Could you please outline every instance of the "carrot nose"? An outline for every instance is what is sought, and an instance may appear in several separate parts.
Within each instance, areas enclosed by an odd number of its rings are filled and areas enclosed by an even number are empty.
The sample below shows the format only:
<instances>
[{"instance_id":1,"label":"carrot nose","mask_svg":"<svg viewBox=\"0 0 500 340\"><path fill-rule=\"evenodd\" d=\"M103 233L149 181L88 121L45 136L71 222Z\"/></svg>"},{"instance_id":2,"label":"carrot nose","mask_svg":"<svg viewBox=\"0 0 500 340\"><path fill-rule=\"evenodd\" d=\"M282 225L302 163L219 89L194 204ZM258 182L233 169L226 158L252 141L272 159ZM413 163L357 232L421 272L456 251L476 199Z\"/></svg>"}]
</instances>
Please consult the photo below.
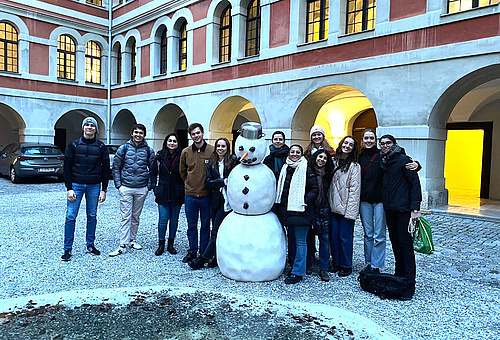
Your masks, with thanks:
<instances>
[{"instance_id":1,"label":"carrot nose","mask_svg":"<svg viewBox=\"0 0 500 340\"><path fill-rule=\"evenodd\" d=\"M248 152L245 152L240 159L240 161L244 160L248 155Z\"/></svg>"}]
</instances>

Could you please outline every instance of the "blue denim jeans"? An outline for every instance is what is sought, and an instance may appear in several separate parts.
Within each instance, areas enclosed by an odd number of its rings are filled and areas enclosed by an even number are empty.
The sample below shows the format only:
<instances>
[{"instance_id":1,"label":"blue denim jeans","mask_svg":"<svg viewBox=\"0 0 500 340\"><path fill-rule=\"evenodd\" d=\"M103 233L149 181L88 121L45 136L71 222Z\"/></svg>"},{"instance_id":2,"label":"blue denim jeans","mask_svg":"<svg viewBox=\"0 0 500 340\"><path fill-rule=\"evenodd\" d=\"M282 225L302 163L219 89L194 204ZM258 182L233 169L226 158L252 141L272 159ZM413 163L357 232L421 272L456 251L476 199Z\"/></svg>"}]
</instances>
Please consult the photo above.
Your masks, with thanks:
<instances>
[{"instance_id":1,"label":"blue denim jeans","mask_svg":"<svg viewBox=\"0 0 500 340\"><path fill-rule=\"evenodd\" d=\"M352 267L353 248L354 220L348 219L341 215L340 214L332 213L331 218L331 244L332 264L333 266L347 269Z\"/></svg>"},{"instance_id":2,"label":"blue denim jeans","mask_svg":"<svg viewBox=\"0 0 500 340\"><path fill-rule=\"evenodd\" d=\"M329 234L325 233L326 234L322 234L318 235L319 241L319 269L321 270L325 270L325 271L329 269L330 247L330 241Z\"/></svg>"},{"instance_id":3,"label":"blue denim jeans","mask_svg":"<svg viewBox=\"0 0 500 340\"><path fill-rule=\"evenodd\" d=\"M364 230L364 248L365 264L375 268L383 269L385 265L386 249L386 224L385 213L383 203L375 203L361 202L360 207L360 215Z\"/></svg>"},{"instance_id":4,"label":"blue denim jeans","mask_svg":"<svg viewBox=\"0 0 500 340\"><path fill-rule=\"evenodd\" d=\"M210 196L198 197L185 195L185 210L188 226L187 234L189 245L188 253L197 254L199 248L201 254L203 254L206 248L210 238ZM200 240L200 244L198 248L198 231L197 227L199 214L201 219Z\"/></svg>"},{"instance_id":5,"label":"blue denim jeans","mask_svg":"<svg viewBox=\"0 0 500 340\"><path fill-rule=\"evenodd\" d=\"M293 262L292 269L291 273L300 276L306 276L307 248L307 235L309 226L296 226L291 228L295 229L294 230L295 242L295 257Z\"/></svg>"},{"instance_id":6,"label":"blue denim jeans","mask_svg":"<svg viewBox=\"0 0 500 340\"><path fill-rule=\"evenodd\" d=\"M101 185L99 184L85 184L73 183L72 186L76 196L76 201L74 202L67 200L67 208L65 224L64 241L64 250L71 250L73 246L76 220L83 196L85 195L87 220L86 239L86 247L94 245L97 219L96 217L97 213L97 208Z\"/></svg>"},{"instance_id":7,"label":"blue denim jeans","mask_svg":"<svg viewBox=\"0 0 500 340\"><path fill-rule=\"evenodd\" d=\"M169 204L163 205L159 204L158 207L159 213L158 232L159 240L165 240L167 224L170 220L169 227L169 234L168 238L173 239L175 238L178 226L178 222L181 206L182 205Z\"/></svg>"}]
</instances>

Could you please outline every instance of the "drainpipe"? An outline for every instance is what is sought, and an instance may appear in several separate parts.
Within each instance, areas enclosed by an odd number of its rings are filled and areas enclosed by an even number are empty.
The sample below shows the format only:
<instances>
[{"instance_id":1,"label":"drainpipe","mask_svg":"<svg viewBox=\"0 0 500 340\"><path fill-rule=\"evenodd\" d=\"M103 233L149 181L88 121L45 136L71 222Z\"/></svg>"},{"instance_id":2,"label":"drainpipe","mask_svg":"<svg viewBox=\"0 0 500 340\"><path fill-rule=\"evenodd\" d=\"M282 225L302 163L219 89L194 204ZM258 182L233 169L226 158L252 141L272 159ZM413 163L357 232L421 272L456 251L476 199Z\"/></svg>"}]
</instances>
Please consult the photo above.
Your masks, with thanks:
<instances>
[{"instance_id":1,"label":"drainpipe","mask_svg":"<svg viewBox=\"0 0 500 340\"><path fill-rule=\"evenodd\" d=\"M108 54L107 87L107 121L106 138L107 144L111 144L111 87L112 53L112 12L113 0L108 0Z\"/></svg>"}]
</instances>

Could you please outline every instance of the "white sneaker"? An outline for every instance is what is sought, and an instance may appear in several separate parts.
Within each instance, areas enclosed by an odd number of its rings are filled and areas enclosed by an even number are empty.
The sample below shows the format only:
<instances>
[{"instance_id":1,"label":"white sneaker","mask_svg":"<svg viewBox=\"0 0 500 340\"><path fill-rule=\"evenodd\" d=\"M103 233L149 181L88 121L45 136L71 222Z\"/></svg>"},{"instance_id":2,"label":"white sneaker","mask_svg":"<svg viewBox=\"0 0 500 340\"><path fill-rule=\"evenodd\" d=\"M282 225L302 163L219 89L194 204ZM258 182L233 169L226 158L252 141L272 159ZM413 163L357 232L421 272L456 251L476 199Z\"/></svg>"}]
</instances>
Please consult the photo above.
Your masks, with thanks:
<instances>
[{"instance_id":1,"label":"white sneaker","mask_svg":"<svg viewBox=\"0 0 500 340\"><path fill-rule=\"evenodd\" d=\"M110 257L114 257L122 254L126 252L126 246L124 245L120 245L120 247L116 250L110 253L109 255Z\"/></svg>"},{"instance_id":2,"label":"white sneaker","mask_svg":"<svg viewBox=\"0 0 500 340\"><path fill-rule=\"evenodd\" d=\"M129 246L131 248L137 250L142 250L143 248L140 244L134 241L130 241Z\"/></svg>"}]
</instances>

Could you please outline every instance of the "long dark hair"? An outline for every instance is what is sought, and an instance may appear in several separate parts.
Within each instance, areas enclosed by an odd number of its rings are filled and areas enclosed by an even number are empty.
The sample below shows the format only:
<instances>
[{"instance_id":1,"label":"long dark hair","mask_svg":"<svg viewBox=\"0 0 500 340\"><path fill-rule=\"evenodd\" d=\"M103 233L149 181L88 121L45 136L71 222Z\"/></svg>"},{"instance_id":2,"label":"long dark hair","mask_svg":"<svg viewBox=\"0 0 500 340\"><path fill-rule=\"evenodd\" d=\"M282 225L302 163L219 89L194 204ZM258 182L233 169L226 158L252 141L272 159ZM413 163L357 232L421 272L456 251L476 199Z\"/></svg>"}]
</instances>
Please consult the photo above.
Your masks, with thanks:
<instances>
[{"instance_id":1,"label":"long dark hair","mask_svg":"<svg viewBox=\"0 0 500 340\"><path fill-rule=\"evenodd\" d=\"M163 142L162 148L162 152L163 150L168 151L167 144L168 139L173 136L174 137L176 138L178 146L177 147L174 151L178 150L180 147L179 137L174 133L169 133L165 138Z\"/></svg>"},{"instance_id":2,"label":"long dark hair","mask_svg":"<svg viewBox=\"0 0 500 340\"><path fill-rule=\"evenodd\" d=\"M353 163L357 163L358 161L358 154L359 156L358 145L356 140L353 136L349 135L346 135L348 136L343 137L341 141L340 141L336 150L336 152L335 156L334 156L338 163L338 170L342 171L343 172L347 172L352 162ZM348 154L348 155L344 160L342 157L343 154L342 149L342 145L347 138L348 138L352 139L354 143L352 152Z\"/></svg>"},{"instance_id":3,"label":"long dark hair","mask_svg":"<svg viewBox=\"0 0 500 340\"><path fill-rule=\"evenodd\" d=\"M317 165L316 161L318 157L320 154L324 154L327 156L327 160L324 169L325 167L325 175L324 173L325 178L329 180L331 179L331 175L333 174L334 166L332 159L329 153L326 149L320 149L315 152L311 157L308 162L309 162L309 166L313 171L316 175L319 175L319 168Z\"/></svg>"},{"instance_id":4,"label":"long dark hair","mask_svg":"<svg viewBox=\"0 0 500 340\"><path fill-rule=\"evenodd\" d=\"M232 169L237 163L236 159L231 153L230 147L230 143L227 138L221 137L215 141L214 146L214 150L210 158L209 164L214 168L214 169L218 167L219 156L216 151L217 147L217 143L220 141L224 141L226 145L227 149L226 153L223 158L224 163L224 167L228 169Z\"/></svg>"}]
</instances>

